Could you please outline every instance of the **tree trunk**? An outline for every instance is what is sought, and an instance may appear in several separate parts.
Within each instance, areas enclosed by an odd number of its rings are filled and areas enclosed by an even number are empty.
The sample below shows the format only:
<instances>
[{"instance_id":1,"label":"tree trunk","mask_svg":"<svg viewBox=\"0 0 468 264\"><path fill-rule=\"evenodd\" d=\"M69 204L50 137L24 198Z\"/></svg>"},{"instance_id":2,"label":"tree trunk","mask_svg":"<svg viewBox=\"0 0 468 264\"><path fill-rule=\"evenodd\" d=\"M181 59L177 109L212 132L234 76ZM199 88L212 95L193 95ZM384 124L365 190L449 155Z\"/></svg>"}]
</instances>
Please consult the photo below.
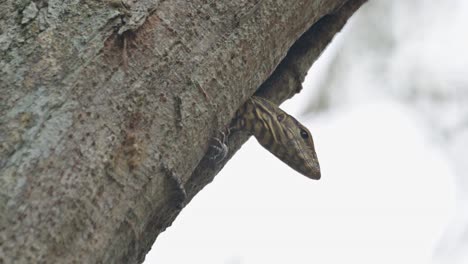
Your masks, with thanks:
<instances>
[{"instance_id":1,"label":"tree trunk","mask_svg":"<svg viewBox=\"0 0 468 264\"><path fill-rule=\"evenodd\" d=\"M0 35L0 263L140 263L159 233L168 227L186 203L214 177L224 164L214 164L208 160L210 139L227 125L238 107L255 92L279 103L298 92L308 68L349 17L366 0L250 1L215 1L111 0L107 1L7 0L1 3ZM234 135L230 140L230 156L240 147L246 138Z\"/></svg>"}]
</instances>

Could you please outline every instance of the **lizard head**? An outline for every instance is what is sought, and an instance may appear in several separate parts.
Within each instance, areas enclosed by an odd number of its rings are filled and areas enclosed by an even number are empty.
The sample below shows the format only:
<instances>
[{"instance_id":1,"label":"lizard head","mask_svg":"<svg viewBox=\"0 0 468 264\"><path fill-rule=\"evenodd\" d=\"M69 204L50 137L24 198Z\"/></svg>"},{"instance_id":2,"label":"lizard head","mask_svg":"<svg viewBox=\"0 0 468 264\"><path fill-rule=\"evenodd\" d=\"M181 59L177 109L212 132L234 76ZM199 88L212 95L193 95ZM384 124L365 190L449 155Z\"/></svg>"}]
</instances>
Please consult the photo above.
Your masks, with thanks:
<instances>
[{"instance_id":1,"label":"lizard head","mask_svg":"<svg viewBox=\"0 0 468 264\"><path fill-rule=\"evenodd\" d=\"M312 136L308 129L291 116L267 100L257 97L252 97L245 108L242 120L247 124L245 128L249 131L256 137L260 144L277 157L292 168L309 178L317 180L321 179L321 172L313 141Z\"/></svg>"},{"instance_id":2,"label":"lizard head","mask_svg":"<svg viewBox=\"0 0 468 264\"><path fill-rule=\"evenodd\" d=\"M316 153L314 144L312 136L309 130L292 117L288 116L291 125L286 127L289 128L287 132L289 140L287 152L289 156L285 161L288 165L305 176L312 179L319 180L321 177L321 172L320 167Z\"/></svg>"},{"instance_id":3,"label":"lizard head","mask_svg":"<svg viewBox=\"0 0 468 264\"><path fill-rule=\"evenodd\" d=\"M311 134L307 128L299 124L298 129L300 131L295 131L295 133L299 132L300 138L297 139L297 141L304 141L297 143L298 147L297 160L296 162L298 167L297 170L309 178L319 180L321 176L320 166L318 160L315 150L313 139Z\"/></svg>"},{"instance_id":4,"label":"lizard head","mask_svg":"<svg viewBox=\"0 0 468 264\"><path fill-rule=\"evenodd\" d=\"M269 126L275 128L267 129L262 133L257 133L262 136L257 137L259 143L292 168L307 177L312 179L319 180L321 177L321 172L313 141L312 135L308 129L291 116L279 110L276 111L278 112L277 119L278 123L271 122L264 122L265 124L269 123Z\"/></svg>"}]
</instances>

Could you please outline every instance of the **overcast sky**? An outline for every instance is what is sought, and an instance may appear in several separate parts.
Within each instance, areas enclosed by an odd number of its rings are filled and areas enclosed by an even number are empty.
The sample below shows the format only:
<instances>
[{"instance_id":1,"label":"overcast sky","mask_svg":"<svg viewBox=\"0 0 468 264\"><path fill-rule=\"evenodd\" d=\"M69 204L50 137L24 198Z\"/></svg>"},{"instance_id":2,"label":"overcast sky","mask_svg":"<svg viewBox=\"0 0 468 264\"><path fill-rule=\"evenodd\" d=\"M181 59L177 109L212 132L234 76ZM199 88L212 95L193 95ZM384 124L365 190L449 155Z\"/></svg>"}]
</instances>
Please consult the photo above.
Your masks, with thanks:
<instances>
[{"instance_id":1,"label":"overcast sky","mask_svg":"<svg viewBox=\"0 0 468 264\"><path fill-rule=\"evenodd\" d=\"M171 227L159 236L144 263L225 263L229 264L260 263L426 263L467 263L467 228L468 212L465 198L468 191L462 180L468 165L463 166L468 147L468 132L461 124L468 124L468 80L468 33L468 2L461 0L402 0L396 1L374 0L372 4L361 10L310 71L301 94L283 104L282 108L307 125L313 135L322 171L322 180L314 181L298 174L261 147L254 138L250 139L208 186L204 189L184 208ZM319 101L324 90L330 107L311 114L304 114L304 108Z\"/></svg>"}]
</instances>

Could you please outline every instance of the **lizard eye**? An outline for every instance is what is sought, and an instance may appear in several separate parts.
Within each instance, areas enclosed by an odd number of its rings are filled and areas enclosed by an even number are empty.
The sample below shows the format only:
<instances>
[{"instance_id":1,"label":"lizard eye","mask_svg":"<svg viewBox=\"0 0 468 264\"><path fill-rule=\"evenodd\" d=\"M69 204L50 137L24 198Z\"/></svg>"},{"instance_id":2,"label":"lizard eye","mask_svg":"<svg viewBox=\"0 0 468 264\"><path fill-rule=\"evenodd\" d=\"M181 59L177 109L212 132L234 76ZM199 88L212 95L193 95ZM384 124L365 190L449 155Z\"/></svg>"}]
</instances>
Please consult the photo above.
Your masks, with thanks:
<instances>
[{"instance_id":1,"label":"lizard eye","mask_svg":"<svg viewBox=\"0 0 468 264\"><path fill-rule=\"evenodd\" d=\"M307 139L309 136L308 132L303 129L301 129L300 132L300 134L303 139Z\"/></svg>"},{"instance_id":2,"label":"lizard eye","mask_svg":"<svg viewBox=\"0 0 468 264\"><path fill-rule=\"evenodd\" d=\"M280 123L284 118L284 114L281 114L277 116L277 119Z\"/></svg>"}]
</instances>

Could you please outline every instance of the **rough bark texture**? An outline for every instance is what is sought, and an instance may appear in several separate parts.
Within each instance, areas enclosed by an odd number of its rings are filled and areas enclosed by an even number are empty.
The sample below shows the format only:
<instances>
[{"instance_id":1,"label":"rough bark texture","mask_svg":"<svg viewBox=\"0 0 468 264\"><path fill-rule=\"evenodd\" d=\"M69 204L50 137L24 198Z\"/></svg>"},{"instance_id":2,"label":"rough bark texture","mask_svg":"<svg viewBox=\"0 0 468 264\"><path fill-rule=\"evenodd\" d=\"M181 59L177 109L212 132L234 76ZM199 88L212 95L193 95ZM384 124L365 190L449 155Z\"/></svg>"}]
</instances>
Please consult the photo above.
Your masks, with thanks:
<instances>
[{"instance_id":1,"label":"rough bark texture","mask_svg":"<svg viewBox=\"0 0 468 264\"><path fill-rule=\"evenodd\" d=\"M237 108L260 87L259 93L279 103L297 92L308 68L347 19L365 0L254 1L158 0L126 1L124 6L120 1L48 0L7 1L1 3L0 20L0 263L140 263L157 236L169 225L187 202L214 177L224 164L214 165L207 161L210 139L227 125ZM231 155L241 144L245 137L234 136L231 141Z\"/></svg>"}]
</instances>

